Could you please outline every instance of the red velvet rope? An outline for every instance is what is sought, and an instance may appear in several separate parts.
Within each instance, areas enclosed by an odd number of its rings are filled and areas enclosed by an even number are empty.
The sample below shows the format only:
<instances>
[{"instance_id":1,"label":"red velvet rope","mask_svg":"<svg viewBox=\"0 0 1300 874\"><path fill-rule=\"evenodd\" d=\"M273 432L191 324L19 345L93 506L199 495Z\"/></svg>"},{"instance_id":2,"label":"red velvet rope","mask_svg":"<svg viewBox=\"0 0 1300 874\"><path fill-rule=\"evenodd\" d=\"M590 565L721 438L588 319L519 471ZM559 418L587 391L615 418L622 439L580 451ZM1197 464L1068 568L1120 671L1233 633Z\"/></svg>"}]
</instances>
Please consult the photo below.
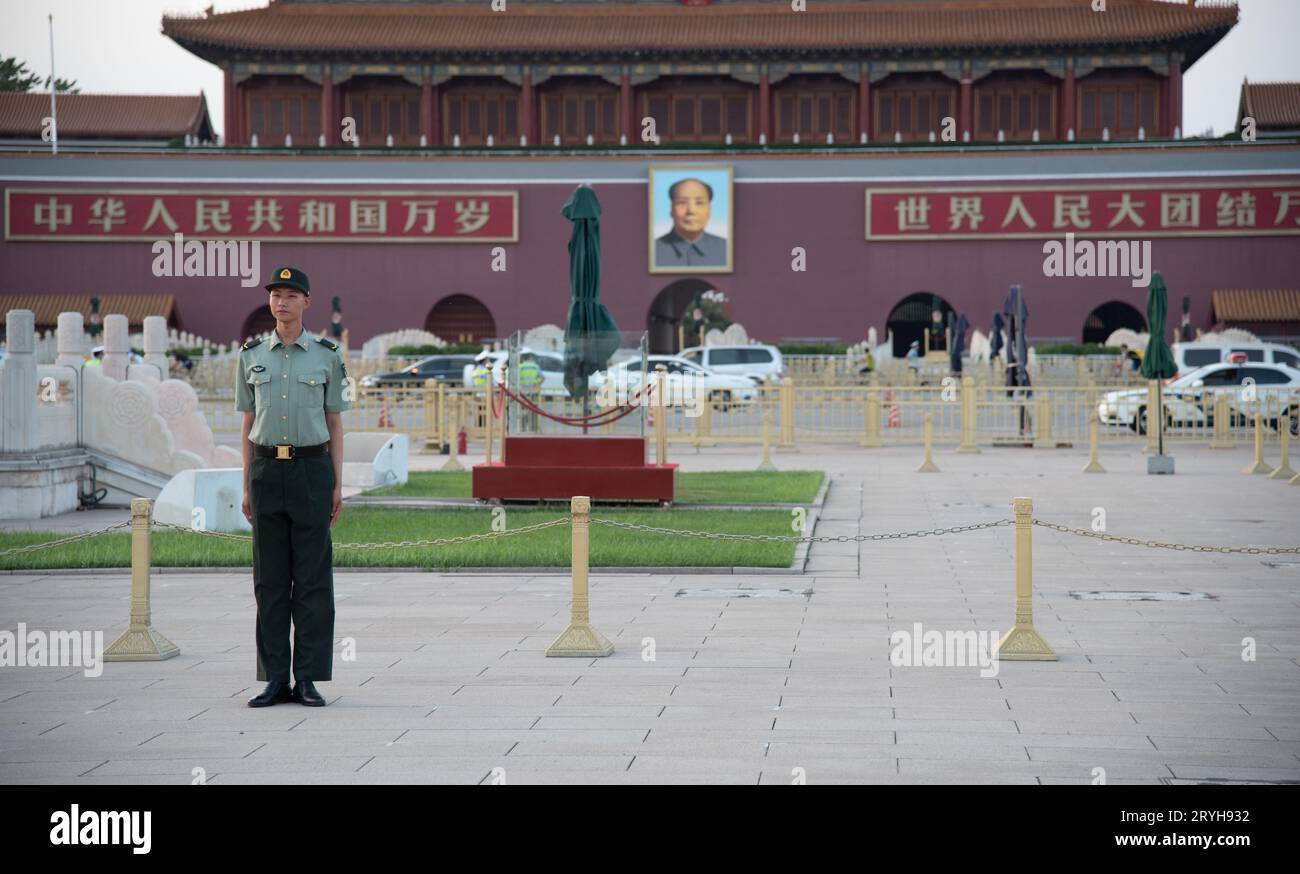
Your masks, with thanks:
<instances>
[{"instance_id":1,"label":"red velvet rope","mask_svg":"<svg viewBox=\"0 0 1300 874\"><path fill-rule=\"evenodd\" d=\"M501 418L505 403L505 395L507 390L504 383L500 383L500 390L497 394L500 399L500 404L491 398L493 394L489 393L489 399L491 403L493 417L498 419Z\"/></svg>"},{"instance_id":2,"label":"red velvet rope","mask_svg":"<svg viewBox=\"0 0 1300 874\"><path fill-rule=\"evenodd\" d=\"M526 397L515 394L503 385L501 391L526 409L559 423L574 426L600 426L614 423L635 411L637 407L630 405L623 409L615 407L584 417L570 417L555 415L543 409ZM652 391L654 386L647 385L630 397L629 401L637 399L645 391Z\"/></svg>"}]
</instances>

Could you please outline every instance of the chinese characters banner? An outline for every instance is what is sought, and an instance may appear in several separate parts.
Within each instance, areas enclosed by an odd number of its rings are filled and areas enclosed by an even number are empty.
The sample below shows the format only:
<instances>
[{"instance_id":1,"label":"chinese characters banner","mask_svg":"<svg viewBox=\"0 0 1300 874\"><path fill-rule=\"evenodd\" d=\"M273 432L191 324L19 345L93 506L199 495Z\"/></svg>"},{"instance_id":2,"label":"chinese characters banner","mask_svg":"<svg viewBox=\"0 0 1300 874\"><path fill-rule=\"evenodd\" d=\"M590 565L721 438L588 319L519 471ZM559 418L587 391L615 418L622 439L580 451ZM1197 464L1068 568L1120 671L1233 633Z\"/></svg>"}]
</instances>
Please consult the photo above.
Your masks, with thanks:
<instances>
[{"instance_id":1,"label":"chinese characters banner","mask_svg":"<svg viewBox=\"0 0 1300 874\"><path fill-rule=\"evenodd\" d=\"M1300 234L1300 184L1246 184L1241 185L1153 184L1009 188L867 189L866 194L866 236L867 240L1045 238L1071 233L1095 237L1234 236Z\"/></svg>"},{"instance_id":2,"label":"chinese characters banner","mask_svg":"<svg viewBox=\"0 0 1300 874\"><path fill-rule=\"evenodd\" d=\"M167 238L177 233L200 239L252 239L270 242L515 242L518 238L518 193L514 191L255 191L208 191L29 188L10 188L5 190L5 236L6 240L79 241L147 241Z\"/></svg>"}]
</instances>

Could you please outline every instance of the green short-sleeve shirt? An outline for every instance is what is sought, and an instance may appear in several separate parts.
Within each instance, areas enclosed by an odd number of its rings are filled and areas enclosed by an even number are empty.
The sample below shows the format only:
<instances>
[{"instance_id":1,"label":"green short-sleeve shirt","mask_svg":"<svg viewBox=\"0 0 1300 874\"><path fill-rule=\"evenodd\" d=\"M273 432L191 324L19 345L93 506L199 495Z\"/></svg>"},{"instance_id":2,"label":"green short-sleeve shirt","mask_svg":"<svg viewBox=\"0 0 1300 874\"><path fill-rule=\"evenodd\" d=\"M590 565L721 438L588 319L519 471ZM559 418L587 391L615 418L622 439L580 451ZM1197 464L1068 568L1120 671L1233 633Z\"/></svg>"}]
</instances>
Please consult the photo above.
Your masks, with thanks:
<instances>
[{"instance_id":1,"label":"green short-sleeve shirt","mask_svg":"<svg viewBox=\"0 0 1300 874\"><path fill-rule=\"evenodd\" d=\"M253 443L264 445L289 444L296 446L310 446L328 442L329 435L324 413L347 411L351 405L345 396L346 365L333 341L321 341L304 328L294 343L284 344L278 334L241 350L236 388L236 410L255 412L250 438Z\"/></svg>"}]
</instances>

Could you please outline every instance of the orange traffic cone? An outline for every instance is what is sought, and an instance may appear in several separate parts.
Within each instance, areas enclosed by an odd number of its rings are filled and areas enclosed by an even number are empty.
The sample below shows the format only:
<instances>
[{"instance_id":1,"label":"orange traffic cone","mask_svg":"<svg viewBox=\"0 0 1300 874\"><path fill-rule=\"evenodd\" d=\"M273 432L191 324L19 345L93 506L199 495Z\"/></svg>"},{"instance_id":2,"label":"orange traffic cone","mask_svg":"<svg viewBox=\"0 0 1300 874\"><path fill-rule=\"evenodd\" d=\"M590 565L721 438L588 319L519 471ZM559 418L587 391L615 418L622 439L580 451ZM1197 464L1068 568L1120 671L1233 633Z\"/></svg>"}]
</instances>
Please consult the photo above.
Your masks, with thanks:
<instances>
[{"instance_id":1,"label":"orange traffic cone","mask_svg":"<svg viewBox=\"0 0 1300 874\"><path fill-rule=\"evenodd\" d=\"M901 427L901 417L900 410L892 391L886 393L885 401L889 406L887 424L887 428L897 428Z\"/></svg>"}]
</instances>

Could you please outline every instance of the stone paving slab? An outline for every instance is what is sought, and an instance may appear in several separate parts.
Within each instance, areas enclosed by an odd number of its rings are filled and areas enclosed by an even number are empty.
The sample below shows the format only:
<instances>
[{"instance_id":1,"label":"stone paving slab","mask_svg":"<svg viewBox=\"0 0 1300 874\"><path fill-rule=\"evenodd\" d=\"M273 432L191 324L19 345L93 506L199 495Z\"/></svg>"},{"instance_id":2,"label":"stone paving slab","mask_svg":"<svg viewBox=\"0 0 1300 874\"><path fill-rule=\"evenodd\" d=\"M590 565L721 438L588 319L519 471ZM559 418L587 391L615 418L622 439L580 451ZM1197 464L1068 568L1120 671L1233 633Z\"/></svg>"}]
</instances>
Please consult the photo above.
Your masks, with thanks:
<instances>
[{"instance_id":1,"label":"stone paving slab","mask_svg":"<svg viewBox=\"0 0 1300 874\"><path fill-rule=\"evenodd\" d=\"M1226 780L1300 783L1300 557L1205 554L1149 549L1034 529L1034 605L1036 626L1059 654L1056 662L1000 662L996 676L980 677L978 668L893 665L890 633L924 629L1001 633L1014 618L1013 530L1004 527L946 536L813 545L806 573L718 577L712 574L592 575L591 620L618 648L606 659L547 659L542 653L568 623L568 582L561 574L442 574L366 571L336 576L337 638L355 643L355 661L336 655L334 680L320 685L331 706L248 709L243 702L255 692L251 574L167 573L153 583L153 621L182 651L166 663L109 663L96 678L77 667L0 667L0 783L190 783L197 767L211 783L490 783L499 772L508 783L791 783L800 772L808 783L1091 783L1094 768L1105 768L1108 783ZM815 447L773 457L779 467L824 468L832 475L817 532L852 535L922 530L1008 518L1011 497L1030 495L1039 518L1087 529L1100 506L1111 533L1195 544L1295 545L1300 489L1240 473L1248 454L1178 446L1178 475L1147 478L1141 452L1104 446L1105 476L1082 476L1085 450L996 450L969 457L939 449L940 475L917 476L918 450ZM0 628L103 630L106 644L124 628L131 602L125 573L0 575ZM1213 595L1206 601L1083 601L1070 593L1088 590L1191 590ZM752 450L707 449L680 455L683 470L751 469L758 461ZM704 589L811 590L810 598L705 597ZM1243 660L1243 638L1254 639L1255 660Z\"/></svg>"}]
</instances>

